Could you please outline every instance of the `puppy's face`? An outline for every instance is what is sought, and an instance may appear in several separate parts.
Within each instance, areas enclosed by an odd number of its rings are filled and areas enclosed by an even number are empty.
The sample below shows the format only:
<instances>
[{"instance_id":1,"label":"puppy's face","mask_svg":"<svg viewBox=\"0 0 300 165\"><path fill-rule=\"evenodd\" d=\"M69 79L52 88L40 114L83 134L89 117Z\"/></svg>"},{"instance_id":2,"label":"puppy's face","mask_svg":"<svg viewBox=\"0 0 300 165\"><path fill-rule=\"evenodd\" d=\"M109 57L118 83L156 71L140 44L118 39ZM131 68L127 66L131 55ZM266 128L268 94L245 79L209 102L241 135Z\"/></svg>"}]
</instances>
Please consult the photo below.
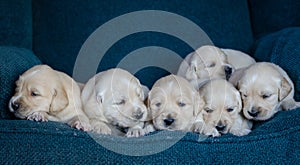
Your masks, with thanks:
<instances>
[{"instance_id":1,"label":"puppy's face","mask_svg":"<svg viewBox=\"0 0 300 165\"><path fill-rule=\"evenodd\" d=\"M127 127L132 127L139 123L147 120L148 115L146 106L144 104L144 95L142 87L138 80L132 75L128 72L124 70L118 69L111 69L102 74L102 76L98 79L96 83L97 97L97 101L101 106L105 117L110 124L117 126L126 128Z\"/></svg>"},{"instance_id":2,"label":"puppy's face","mask_svg":"<svg viewBox=\"0 0 300 165\"><path fill-rule=\"evenodd\" d=\"M57 94L55 89L51 87L57 82L52 79L55 75L49 67L43 66L37 66L30 69L23 74L16 83L16 88L15 95L11 99L9 104L10 112L14 112L15 116L22 119L26 118L30 115L35 112L49 112L54 98Z\"/></svg>"},{"instance_id":3,"label":"puppy's face","mask_svg":"<svg viewBox=\"0 0 300 165\"><path fill-rule=\"evenodd\" d=\"M184 79L180 77L174 75L170 75L162 78L157 81L152 88L149 94L148 103L154 126L160 130L184 130L186 131L190 129L192 123L196 116L199 112L200 108L200 99L197 91Z\"/></svg>"},{"instance_id":4,"label":"puppy's face","mask_svg":"<svg viewBox=\"0 0 300 165\"><path fill-rule=\"evenodd\" d=\"M222 78L226 78L226 74L230 75L232 71L232 67L228 64L227 63L226 56L219 48L212 46L203 46L198 49L195 52L192 56L190 65L187 70L186 77L189 80L203 79Z\"/></svg>"},{"instance_id":5,"label":"puppy's face","mask_svg":"<svg viewBox=\"0 0 300 165\"><path fill-rule=\"evenodd\" d=\"M279 104L291 91L291 86L287 80L271 65L263 64L256 64L251 67L247 70L246 70L244 75L238 83L238 87L240 92L242 96L243 104L243 112L246 118L256 120L266 120L270 118L277 112L279 108Z\"/></svg>"},{"instance_id":6,"label":"puppy's face","mask_svg":"<svg viewBox=\"0 0 300 165\"><path fill-rule=\"evenodd\" d=\"M212 129L216 129L219 133L224 134L228 133L232 127L236 124L236 120L240 117L240 113L242 108L241 98L239 92L229 83L225 80L221 79L217 79L209 82L203 86L200 90L200 95L203 99L205 103L204 108L203 114L203 118L207 127Z\"/></svg>"}]
</instances>

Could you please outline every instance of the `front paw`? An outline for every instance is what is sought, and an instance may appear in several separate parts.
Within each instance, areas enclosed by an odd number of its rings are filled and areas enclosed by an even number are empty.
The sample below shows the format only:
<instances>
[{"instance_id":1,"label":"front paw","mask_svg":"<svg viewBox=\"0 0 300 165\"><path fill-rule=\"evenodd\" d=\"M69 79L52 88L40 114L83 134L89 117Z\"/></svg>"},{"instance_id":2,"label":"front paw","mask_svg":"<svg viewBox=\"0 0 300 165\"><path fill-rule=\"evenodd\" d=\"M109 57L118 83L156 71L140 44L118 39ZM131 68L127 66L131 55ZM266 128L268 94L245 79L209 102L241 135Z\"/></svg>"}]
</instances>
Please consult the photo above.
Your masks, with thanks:
<instances>
[{"instance_id":1,"label":"front paw","mask_svg":"<svg viewBox=\"0 0 300 165\"><path fill-rule=\"evenodd\" d=\"M221 134L216 130L218 129L212 128L205 128L203 132L204 135L215 137L221 136Z\"/></svg>"},{"instance_id":2,"label":"front paw","mask_svg":"<svg viewBox=\"0 0 300 165\"><path fill-rule=\"evenodd\" d=\"M47 122L48 120L46 117L46 113L42 112L33 112L33 113L28 116L27 115L27 120L36 121Z\"/></svg>"},{"instance_id":3,"label":"front paw","mask_svg":"<svg viewBox=\"0 0 300 165\"><path fill-rule=\"evenodd\" d=\"M107 135L111 135L112 134L112 130L104 123L98 122L99 123L95 123L92 130L94 132Z\"/></svg>"},{"instance_id":4,"label":"front paw","mask_svg":"<svg viewBox=\"0 0 300 165\"><path fill-rule=\"evenodd\" d=\"M146 135L145 134L145 130L141 128L129 128L127 133L126 136L127 137L138 137Z\"/></svg>"},{"instance_id":5,"label":"front paw","mask_svg":"<svg viewBox=\"0 0 300 165\"><path fill-rule=\"evenodd\" d=\"M239 136L243 136L248 134L252 131L249 129L243 129L239 130L231 130L230 133L232 133L234 135Z\"/></svg>"},{"instance_id":6,"label":"front paw","mask_svg":"<svg viewBox=\"0 0 300 165\"><path fill-rule=\"evenodd\" d=\"M79 130L86 131L91 131L91 125L89 123L81 122L78 120L74 122L71 124L72 129L73 128L75 128Z\"/></svg>"},{"instance_id":7,"label":"front paw","mask_svg":"<svg viewBox=\"0 0 300 165\"><path fill-rule=\"evenodd\" d=\"M202 122L197 122L193 124L191 130L193 132L202 133L204 128L204 123Z\"/></svg>"}]
</instances>

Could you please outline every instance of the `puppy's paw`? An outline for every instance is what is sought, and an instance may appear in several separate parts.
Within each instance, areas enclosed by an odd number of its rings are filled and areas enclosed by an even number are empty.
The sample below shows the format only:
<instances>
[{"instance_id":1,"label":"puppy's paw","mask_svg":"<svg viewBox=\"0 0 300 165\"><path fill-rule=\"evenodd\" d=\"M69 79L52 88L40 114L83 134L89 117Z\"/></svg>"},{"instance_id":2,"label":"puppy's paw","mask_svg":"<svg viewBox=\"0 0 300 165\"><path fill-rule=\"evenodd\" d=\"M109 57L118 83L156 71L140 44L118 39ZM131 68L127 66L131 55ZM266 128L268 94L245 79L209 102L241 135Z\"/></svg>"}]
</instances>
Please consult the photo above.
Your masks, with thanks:
<instances>
[{"instance_id":1,"label":"puppy's paw","mask_svg":"<svg viewBox=\"0 0 300 165\"><path fill-rule=\"evenodd\" d=\"M27 115L27 120L36 121L47 122L48 120L46 117L46 113L42 112L33 112L33 113L28 116Z\"/></svg>"},{"instance_id":2,"label":"puppy's paw","mask_svg":"<svg viewBox=\"0 0 300 165\"><path fill-rule=\"evenodd\" d=\"M81 122L78 120L74 122L71 124L71 127L75 128L79 130L86 131L91 131L91 125L89 123Z\"/></svg>"},{"instance_id":3,"label":"puppy's paw","mask_svg":"<svg viewBox=\"0 0 300 165\"><path fill-rule=\"evenodd\" d=\"M218 129L212 128L206 128L205 130L204 128L203 134L208 136L217 137L222 135L216 130Z\"/></svg>"},{"instance_id":4,"label":"puppy's paw","mask_svg":"<svg viewBox=\"0 0 300 165\"><path fill-rule=\"evenodd\" d=\"M146 135L145 134L145 130L141 128L129 128L127 133L126 136L127 137L138 137Z\"/></svg>"},{"instance_id":5,"label":"puppy's paw","mask_svg":"<svg viewBox=\"0 0 300 165\"><path fill-rule=\"evenodd\" d=\"M191 131L199 133L202 133L204 128L204 123L202 122L197 122L193 124L192 127Z\"/></svg>"},{"instance_id":6,"label":"puppy's paw","mask_svg":"<svg viewBox=\"0 0 300 165\"><path fill-rule=\"evenodd\" d=\"M92 130L94 132L107 135L111 135L112 134L112 130L104 123L99 122L95 124Z\"/></svg>"},{"instance_id":7,"label":"puppy's paw","mask_svg":"<svg viewBox=\"0 0 300 165\"><path fill-rule=\"evenodd\" d=\"M252 131L249 129L242 129L238 130L231 130L230 133L232 133L234 135L239 136L243 136L248 134Z\"/></svg>"}]
</instances>

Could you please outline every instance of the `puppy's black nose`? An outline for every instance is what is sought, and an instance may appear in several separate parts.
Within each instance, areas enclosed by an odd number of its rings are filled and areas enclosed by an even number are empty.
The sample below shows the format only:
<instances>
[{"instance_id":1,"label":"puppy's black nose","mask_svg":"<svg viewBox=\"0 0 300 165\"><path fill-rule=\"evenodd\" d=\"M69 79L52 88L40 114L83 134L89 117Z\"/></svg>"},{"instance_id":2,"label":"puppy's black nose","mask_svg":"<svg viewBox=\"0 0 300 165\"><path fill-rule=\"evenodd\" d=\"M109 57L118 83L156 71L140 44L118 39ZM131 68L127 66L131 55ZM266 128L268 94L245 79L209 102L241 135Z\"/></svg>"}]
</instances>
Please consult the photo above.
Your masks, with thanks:
<instances>
[{"instance_id":1,"label":"puppy's black nose","mask_svg":"<svg viewBox=\"0 0 300 165\"><path fill-rule=\"evenodd\" d=\"M175 120L172 118L168 118L163 120L165 121L164 122L166 126L170 126Z\"/></svg>"},{"instance_id":2,"label":"puppy's black nose","mask_svg":"<svg viewBox=\"0 0 300 165\"><path fill-rule=\"evenodd\" d=\"M134 114L134 117L137 119L141 119L142 118L144 113L142 112L138 112Z\"/></svg>"},{"instance_id":3,"label":"puppy's black nose","mask_svg":"<svg viewBox=\"0 0 300 165\"><path fill-rule=\"evenodd\" d=\"M224 66L225 76L226 76L226 80L230 80L229 79L231 76L233 72L233 71L232 67L228 66Z\"/></svg>"},{"instance_id":4,"label":"puppy's black nose","mask_svg":"<svg viewBox=\"0 0 300 165\"><path fill-rule=\"evenodd\" d=\"M20 106L19 103L14 102L16 103L12 102L11 105L12 109L15 111L17 111L18 110Z\"/></svg>"},{"instance_id":5,"label":"puppy's black nose","mask_svg":"<svg viewBox=\"0 0 300 165\"><path fill-rule=\"evenodd\" d=\"M226 125L220 124L219 123L216 127L217 130L220 131L224 131L224 130L226 127Z\"/></svg>"},{"instance_id":6,"label":"puppy's black nose","mask_svg":"<svg viewBox=\"0 0 300 165\"><path fill-rule=\"evenodd\" d=\"M248 111L248 114L253 117L257 117L259 113L260 112L255 109L250 110L252 111Z\"/></svg>"}]
</instances>

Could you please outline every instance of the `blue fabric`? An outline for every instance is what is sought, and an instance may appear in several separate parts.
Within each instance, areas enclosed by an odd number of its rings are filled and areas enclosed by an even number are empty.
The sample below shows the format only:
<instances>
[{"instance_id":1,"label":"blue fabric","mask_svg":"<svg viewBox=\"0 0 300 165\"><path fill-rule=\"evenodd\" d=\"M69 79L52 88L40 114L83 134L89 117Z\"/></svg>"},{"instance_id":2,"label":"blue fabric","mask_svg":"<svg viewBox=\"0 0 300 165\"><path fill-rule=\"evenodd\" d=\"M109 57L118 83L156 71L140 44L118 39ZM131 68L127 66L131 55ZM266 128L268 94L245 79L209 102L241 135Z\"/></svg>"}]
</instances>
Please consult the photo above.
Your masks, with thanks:
<instances>
[{"instance_id":1,"label":"blue fabric","mask_svg":"<svg viewBox=\"0 0 300 165\"><path fill-rule=\"evenodd\" d=\"M14 46L23 47L31 49L32 47L32 15L31 0L1 0L0 3L0 45L7 45Z\"/></svg>"},{"instance_id":2,"label":"blue fabric","mask_svg":"<svg viewBox=\"0 0 300 165\"><path fill-rule=\"evenodd\" d=\"M254 35L258 38L262 36L266 35L270 33L275 32L284 28L296 26L300 26L300 1L298 0L249 0L250 9L250 13L252 21Z\"/></svg>"},{"instance_id":3,"label":"blue fabric","mask_svg":"<svg viewBox=\"0 0 300 165\"><path fill-rule=\"evenodd\" d=\"M290 77L294 83L295 87L295 99L299 101L300 99L300 71L299 73L300 67L300 27L296 27L294 28L287 28L272 34L266 36L262 38L255 43L254 50L254 57L259 61L269 61L278 65L282 67L287 73Z\"/></svg>"},{"instance_id":4,"label":"blue fabric","mask_svg":"<svg viewBox=\"0 0 300 165\"><path fill-rule=\"evenodd\" d=\"M184 164L276 164L280 163L287 164L298 164L300 160L300 145L299 141L300 131L300 109L277 113L275 117L268 121L263 123L256 123L254 129L249 135L241 137L237 137L228 134L217 138L209 138L204 141L198 142L199 134L191 133L187 133L184 138L168 149L162 152L153 155L137 157L123 155L115 153L106 149L97 143L86 133L70 128L64 124L52 122L37 122L21 120L0 120L0 143L3 144L0 150L0 162L21 162L27 164L43 163L66 164ZM151 142L154 146L169 140L166 136L163 140ZM113 145L122 145L124 144L114 144L114 138L110 138ZM141 143L149 143L149 141L145 140Z\"/></svg>"},{"instance_id":5,"label":"blue fabric","mask_svg":"<svg viewBox=\"0 0 300 165\"><path fill-rule=\"evenodd\" d=\"M14 93L15 89L15 82L23 72L24 72L33 66L41 63L39 59L29 50L24 48L10 47L8 47L0 46L0 82L1 86L0 91L0 119L9 119L14 118L12 114L9 112L8 108L8 104L9 100Z\"/></svg>"},{"instance_id":6,"label":"blue fabric","mask_svg":"<svg viewBox=\"0 0 300 165\"><path fill-rule=\"evenodd\" d=\"M50 1L46 0L33 0L33 25L34 35L33 48L35 53L43 62L48 64L54 68L65 72L72 76L73 67L78 53L82 45L89 36L100 26L110 20L121 15L131 12L143 10L162 10L178 14L189 19L199 25L208 35L212 40L214 44L221 47L238 49L247 52L251 46L253 40L247 2L246 0L235 0L225 1L213 0L209 1L205 0L191 0L188 2L180 0L176 0L171 2L167 0L154 1L150 0L121 0L102 1L96 0L90 0L88 3L81 0L54 0ZM122 39L113 45L106 54L104 59L99 65L98 72L116 66L122 58L132 51L147 46L161 46L171 50L184 57L193 49L180 40L162 33L147 32L130 35ZM150 87L154 81L162 75L157 75L160 70L149 68L136 75ZM151 80L145 75L152 75Z\"/></svg>"}]
</instances>

